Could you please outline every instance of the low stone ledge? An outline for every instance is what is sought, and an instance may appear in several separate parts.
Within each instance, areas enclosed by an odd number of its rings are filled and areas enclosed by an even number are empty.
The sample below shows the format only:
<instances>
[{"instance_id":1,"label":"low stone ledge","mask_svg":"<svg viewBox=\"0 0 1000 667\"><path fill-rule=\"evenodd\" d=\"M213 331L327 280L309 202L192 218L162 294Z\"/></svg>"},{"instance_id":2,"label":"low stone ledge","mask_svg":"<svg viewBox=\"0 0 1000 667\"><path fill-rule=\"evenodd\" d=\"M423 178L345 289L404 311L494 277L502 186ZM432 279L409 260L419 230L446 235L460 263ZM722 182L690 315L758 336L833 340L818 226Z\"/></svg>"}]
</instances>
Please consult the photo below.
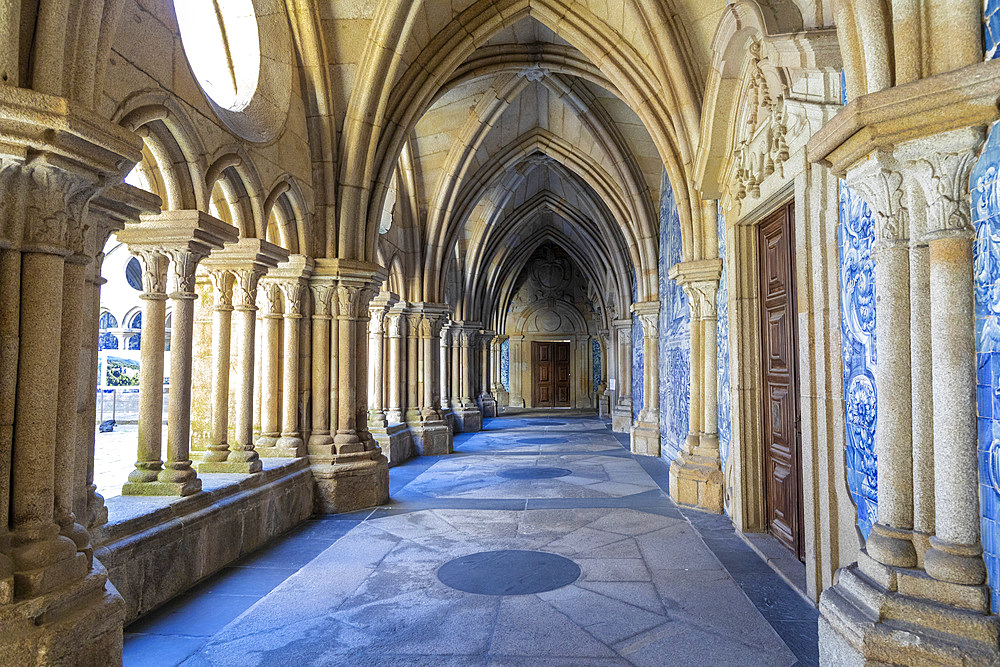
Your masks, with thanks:
<instances>
[{"instance_id":1,"label":"low stone ledge","mask_svg":"<svg viewBox=\"0 0 1000 667\"><path fill-rule=\"evenodd\" d=\"M107 569L109 579L125 599L127 624L181 593L240 557L251 552L305 520L313 513L313 479L306 458L264 460L264 471L250 475L228 474L202 474L203 492L187 497L117 497L108 499L109 523L92 531L96 557Z\"/></svg>"}]
</instances>

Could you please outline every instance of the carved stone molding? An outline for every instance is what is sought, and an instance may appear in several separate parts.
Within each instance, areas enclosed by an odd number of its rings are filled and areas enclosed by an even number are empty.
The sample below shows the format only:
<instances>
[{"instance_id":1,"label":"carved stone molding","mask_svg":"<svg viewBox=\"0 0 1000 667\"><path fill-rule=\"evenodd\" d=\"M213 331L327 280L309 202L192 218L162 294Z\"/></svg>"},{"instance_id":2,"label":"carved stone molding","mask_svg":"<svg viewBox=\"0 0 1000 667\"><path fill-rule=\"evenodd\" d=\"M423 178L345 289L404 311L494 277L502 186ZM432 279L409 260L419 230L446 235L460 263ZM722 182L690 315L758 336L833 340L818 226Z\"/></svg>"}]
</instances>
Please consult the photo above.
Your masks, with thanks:
<instances>
[{"instance_id":1,"label":"carved stone molding","mask_svg":"<svg viewBox=\"0 0 1000 667\"><path fill-rule=\"evenodd\" d=\"M214 309L232 309L233 299L234 275L228 270L213 270L208 272L208 277L212 284L213 288Z\"/></svg>"},{"instance_id":2,"label":"carved stone molding","mask_svg":"<svg viewBox=\"0 0 1000 667\"><path fill-rule=\"evenodd\" d=\"M875 247L889 245L908 239L909 231L909 212L905 203L904 168L890 152L880 151L848 172L846 179L849 187L855 189L869 205L873 214Z\"/></svg>"},{"instance_id":3,"label":"carved stone molding","mask_svg":"<svg viewBox=\"0 0 1000 667\"><path fill-rule=\"evenodd\" d=\"M974 232L971 216L969 181L972 170L978 159L978 151L986 137L981 128L967 128L928 138L915 140L899 147L898 152L903 159L910 158L906 161L913 181L921 190L927 203L926 228L921 240L926 241L943 235L956 234L970 234Z\"/></svg>"},{"instance_id":4,"label":"carved stone molding","mask_svg":"<svg viewBox=\"0 0 1000 667\"><path fill-rule=\"evenodd\" d=\"M404 316L400 313L388 313L386 319L386 333L389 338L397 338L401 337L404 324Z\"/></svg>"},{"instance_id":5,"label":"carved stone molding","mask_svg":"<svg viewBox=\"0 0 1000 667\"><path fill-rule=\"evenodd\" d=\"M335 290L335 286L331 284L325 284L321 283L311 285L313 303L314 317L325 318L331 318L333 305L333 297Z\"/></svg>"},{"instance_id":6,"label":"carved stone molding","mask_svg":"<svg viewBox=\"0 0 1000 667\"><path fill-rule=\"evenodd\" d=\"M368 306L375 293L374 286L341 282L336 286L336 295L338 307L338 317L353 320L363 319L368 313Z\"/></svg>"},{"instance_id":7,"label":"carved stone molding","mask_svg":"<svg viewBox=\"0 0 1000 667\"><path fill-rule=\"evenodd\" d=\"M199 262L205 257L207 253L184 249L173 249L165 251L171 260L171 280L175 295L194 298L196 273Z\"/></svg>"},{"instance_id":8,"label":"carved stone molding","mask_svg":"<svg viewBox=\"0 0 1000 667\"><path fill-rule=\"evenodd\" d=\"M265 317L279 315L281 314L281 290L279 285L276 281L264 279L259 284L257 291L257 305L259 309Z\"/></svg>"},{"instance_id":9,"label":"carved stone molding","mask_svg":"<svg viewBox=\"0 0 1000 667\"><path fill-rule=\"evenodd\" d=\"M302 311L302 296L304 287L300 281L296 280L282 280L277 283L284 298L284 315L287 317L301 317Z\"/></svg>"},{"instance_id":10,"label":"carved stone molding","mask_svg":"<svg viewBox=\"0 0 1000 667\"><path fill-rule=\"evenodd\" d=\"M142 265L143 297L166 294L169 257L160 250L147 248L143 248L132 251L139 259Z\"/></svg>"},{"instance_id":11,"label":"carved stone molding","mask_svg":"<svg viewBox=\"0 0 1000 667\"><path fill-rule=\"evenodd\" d=\"M29 178L25 182L28 187L22 243L22 248L28 250L66 254L83 251L88 225L83 216L85 208L98 189L94 183L77 175L47 166L29 168Z\"/></svg>"},{"instance_id":12,"label":"carved stone molding","mask_svg":"<svg viewBox=\"0 0 1000 667\"><path fill-rule=\"evenodd\" d=\"M235 281L233 291L233 304L235 309L240 310L257 310L256 301L258 284L263 274L259 269L249 268L251 269L236 269L231 271Z\"/></svg>"}]
</instances>

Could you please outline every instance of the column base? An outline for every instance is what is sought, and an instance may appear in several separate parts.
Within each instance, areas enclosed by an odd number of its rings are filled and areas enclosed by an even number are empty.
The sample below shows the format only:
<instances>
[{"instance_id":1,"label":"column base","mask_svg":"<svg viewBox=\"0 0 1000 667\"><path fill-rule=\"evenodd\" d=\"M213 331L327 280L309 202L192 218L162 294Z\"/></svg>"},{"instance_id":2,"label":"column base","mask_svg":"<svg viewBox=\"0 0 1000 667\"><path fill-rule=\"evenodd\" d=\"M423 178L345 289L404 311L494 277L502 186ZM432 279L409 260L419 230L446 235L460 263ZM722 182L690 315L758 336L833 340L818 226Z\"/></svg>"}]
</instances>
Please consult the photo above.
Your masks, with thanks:
<instances>
[{"instance_id":1,"label":"column base","mask_svg":"<svg viewBox=\"0 0 1000 667\"><path fill-rule=\"evenodd\" d=\"M819 642L821 663L833 665L902 665L935 664L949 665L996 664L1000 661L1000 618L989 614L989 592L986 586L966 586L937 581L918 569L888 567L875 561L863 549L858 561L838 571L838 583L823 592L820 601Z\"/></svg>"},{"instance_id":2,"label":"column base","mask_svg":"<svg viewBox=\"0 0 1000 667\"><path fill-rule=\"evenodd\" d=\"M384 504L389 498L388 462L379 449L369 451L335 456L331 461L322 460L327 457L311 457L311 469L314 479L314 511L318 514L328 514L348 512Z\"/></svg>"},{"instance_id":3,"label":"column base","mask_svg":"<svg viewBox=\"0 0 1000 667\"><path fill-rule=\"evenodd\" d=\"M658 424L650 422L640 422L635 423L631 431L631 450L633 454L658 457L660 456L660 433Z\"/></svg>"},{"instance_id":4,"label":"column base","mask_svg":"<svg viewBox=\"0 0 1000 667\"><path fill-rule=\"evenodd\" d=\"M615 406L612 413L612 431L619 433L629 433L632 427L632 418L631 407Z\"/></svg>"},{"instance_id":5,"label":"column base","mask_svg":"<svg viewBox=\"0 0 1000 667\"><path fill-rule=\"evenodd\" d=\"M405 424L392 424L381 428L373 427L369 429L380 448L383 455L387 457L389 467L401 464L414 456L412 436Z\"/></svg>"},{"instance_id":6,"label":"column base","mask_svg":"<svg viewBox=\"0 0 1000 667\"><path fill-rule=\"evenodd\" d=\"M240 461L228 460L219 462L211 461L204 461L197 464L198 473L220 473L243 474L252 474L262 472L262 464L259 458L251 461Z\"/></svg>"},{"instance_id":7,"label":"column base","mask_svg":"<svg viewBox=\"0 0 1000 667\"><path fill-rule=\"evenodd\" d=\"M260 457L271 458L297 458L305 455L305 446L302 438L291 436L283 436L275 442L273 446L262 447L258 444L255 449Z\"/></svg>"},{"instance_id":8,"label":"column base","mask_svg":"<svg viewBox=\"0 0 1000 667\"><path fill-rule=\"evenodd\" d=\"M490 395L484 395L480 397L480 407L483 418L491 418L497 416L497 401Z\"/></svg>"},{"instance_id":9,"label":"column base","mask_svg":"<svg viewBox=\"0 0 1000 667\"><path fill-rule=\"evenodd\" d=\"M724 513L724 477L717 462L683 453L671 463L669 473L669 489L671 498L677 503L691 506L718 514Z\"/></svg>"},{"instance_id":10,"label":"column base","mask_svg":"<svg viewBox=\"0 0 1000 667\"><path fill-rule=\"evenodd\" d=\"M202 483L200 479L195 478L182 482L158 481L146 482L128 482L123 485L122 495L129 496L186 496L198 493L202 490ZM199 467L199 471L210 472L202 470L203 463Z\"/></svg>"},{"instance_id":11,"label":"column base","mask_svg":"<svg viewBox=\"0 0 1000 667\"><path fill-rule=\"evenodd\" d=\"M87 509L87 527L90 529L106 524L108 520L108 511L105 505L104 498L101 494L97 493L97 489L96 485L92 484L88 486Z\"/></svg>"},{"instance_id":12,"label":"column base","mask_svg":"<svg viewBox=\"0 0 1000 667\"><path fill-rule=\"evenodd\" d=\"M38 664L67 665L122 665L124 601L112 584L108 583L106 572L99 561L95 561L93 570L75 582L44 595L30 598L8 605L0 606L0 654L3 664L34 665Z\"/></svg>"},{"instance_id":13,"label":"column base","mask_svg":"<svg viewBox=\"0 0 1000 667\"><path fill-rule=\"evenodd\" d=\"M313 433L310 437L307 444L307 448L317 446L329 445L333 443L333 437L327 432L323 433Z\"/></svg>"},{"instance_id":14,"label":"column base","mask_svg":"<svg viewBox=\"0 0 1000 667\"><path fill-rule=\"evenodd\" d=\"M610 395L599 395L597 401L598 415L600 419L607 419L611 418Z\"/></svg>"},{"instance_id":15,"label":"column base","mask_svg":"<svg viewBox=\"0 0 1000 667\"><path fill-rule=\"evenodd\" d=\"M432 456L452 454L452 435L447 423L443 420L431 420L410 425L414 449L419 456Z\"/></svg>"},{"instance_id":16,"label":"column base","mask_svg":"<svg viewBox=\"0 0 1000 667\"><path fill-rule=\"evenodd\" d=\"M258 450L262 448L270 448L275 446L279 439L278 434L269 434L265 435L260 435L254 442L254 449Z\"/></svg>"},{"instance_id":17,"label":"column base","mask_svg":"<svg viewBox=\"0 0 1000 667\"><path fill-rule=\"evenodd\" d=\"M457 432L477 432L482 430L482 420L483 416L479 409L475 407L461 407L454 411Z\"/></svg>"}]
</instances>

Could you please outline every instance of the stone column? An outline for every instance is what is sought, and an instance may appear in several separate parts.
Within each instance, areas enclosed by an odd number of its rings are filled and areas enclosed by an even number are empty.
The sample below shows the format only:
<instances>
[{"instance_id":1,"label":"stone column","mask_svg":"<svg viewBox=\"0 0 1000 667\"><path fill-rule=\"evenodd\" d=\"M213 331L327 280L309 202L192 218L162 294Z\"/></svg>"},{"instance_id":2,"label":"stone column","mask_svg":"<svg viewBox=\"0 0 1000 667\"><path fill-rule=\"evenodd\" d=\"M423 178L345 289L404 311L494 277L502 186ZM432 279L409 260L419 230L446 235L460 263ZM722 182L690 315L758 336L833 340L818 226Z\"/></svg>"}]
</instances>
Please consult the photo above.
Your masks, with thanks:
<instances>
[{"instance_id":1,"label":"stone column","mask_svg":"<svg viewBox=\"0 0 1000 667\"><path fill-rule=\"evenodd\" d=\"M331 324L331 303L334 287L327 282L314 281L311 287L313 300L312 331L312 430L309 440L310 453L314 453L314 448L327 447L332 444L333 439L330 433L330 370L331 348L330 332Z\"/></svg>"},{"instance_id":2,"label":"stone column","mask_svg":"<svg viewBox=\"0 0 1000 667\"><path fill-rule=\"evenodd\" d=\"M369 391L368 398L369 414L368 418L370 425L383 428L388 424L384 407L385 385L385 375L384 363L385 351L384 347L385 319L387 309L384 304L378 304L370 307L369 336L369 364L368 385Z\"/></svg>"},{"instance_id":3,"label":"stone column","mask_svg":"<svg viewBox=\"0 0 1000 667\"><path fill-rule=\"evenodd\" d=\"M434 352L440 347L439 340L440 327L439 318L433 315L426 314L421 318L420 329L420 338L423 362L422 367L423 393L421 405L421 420L426 421L435 421L440 419L437 403L434 399L435 392L440 380L436 376L440 366Z\"/></svg>"},{"instance_id":4,"label":"stone column","mask_svg":"<svg viewBox=\"0 0 1000 667\"><path fill-rule=\"evenodd\" d=\"M297 279L282 279L279 284L284 301L283 322L283 363L281 417L281 435L275 445L275 455L286 457L298 457L306 454L299 424L299 353L300 323L302 319L302 294L305 288L304 283Z\"/></svg>"},{"instance_id":5,"label":"stone column","mask_svg":"<svg viewBox=\"0 0 1000 667\"><path fill-rule=\"evenodd\" d=\"M14 577L14 565L9 556L9 538L8 533L10 498L8 483L10 479L17 382L17 362L19 354L19 308L21 276L21 256L20 251L3 246L0 250L0 480L4 480L0 490L0 605L12 602L15 594Z\"/></svg>"},{"instance_id":6,"label":"stone column","mask_svg":"<svg viewBox=\"0 0 1000 667\"><path fill-rule=\"evenodd\" d=\"M138 457L135 467L123 489L123 495L156 495L158 475L161 470L164 347L166 282L169 258L159 250L144 249L132 252L142 259L143 271L142 313L139 390Z\"/></svg>"},{"instance_id":7,"label":"stone column","mask_svg":"<svg viewBox=\"0 0 1000 667\"><path fill-rule=\"evenodd\" d=\"M362 316L362 310L367 316L368 304L375 292L370 285L349 280L340 280L337 287L340 364L339 369L340 398L338 428L334 439L338 454L365 451L374 447L374 442L366 442L361 435L367 434L364 424L359 423L359 406L363 406L363 393L359 394L359 386L365 386L358 381L359 371L360 354L367 357L367 351L358 344L362 334L367 337L366 331L359 331L359 323L368 318Z\"/></svg>"},{"instance_id":8,"label":"stone column","mask_svg":"<svg viewBox=\"0 0 1000 667\"><path fill-rule=\"evenodd\" d=\"M659 301L646 301L634 304L633 308L638 316L643 327L644 367L643 387L644 391L644 402L637 421L632 430L631 441L633 453L659 457L660 451L658 368L658 337Z\"/></svg>"},{"instance_id":9,"label":"stone column","mask_svg":"<svg viewBox=\"0 0 1000 667\"><path fill-rule=\"evenodd\" d=\"M449 342L451 358L450 381L451 388L450 395L450 404L453 411L457 411L462 407L461 396L461 349L459 340L461 333L461 329L453 326L450 330Z\"/></svg>"},{"instance_id":10,"label":"stone column","mask_svg":"<svg viewBox=\"0 0 1000 667\"><path fill-rule=\"evenodd\" d=\"M199 467L201 473L218 472L250 474L263 470L259 455L255 450L253 437L254 365L258 283L267 271L288 258L287 251L268 242L253 238L243 238L237 243L229 245L223 250L213 252L210 258L204 262L209 270L226 269L233 275L233 336L236 348L236 384L233 421L234 437L225 460L203 460Z\"/></svg>"},{"instance_id":11,"label":"stone column","mask_svg":"<svg viewBox=\"0 0 1000 667\"><path fill-rule=\"evenodd\" d=\"M613 320L613 332L612 336L616 350L615 359L617 366L617 398L612 413L612 428L614 432L624 433L630 430L632 423L631 376L631 349L632 341L631 332L632 322L631 318Z\"/></svg>"},{"instance_id":12,"label":"stone column","mask_svg":"<svg viewBox=\"0 0 1000 667\"><path fill-rule=\"evenodd\" d=\"M463 408L471 408L475 406L473 399L473 362L474 338L475 334L467 329L463 329L459 339L461 366L461 393L460 398Z\"/></svg>"},{"instance_id":13,"label":"stone column","mask_svg":"<svg viewBox=\"0 0 1000 667\"><path fill-rule=\"evenodd\" d=\"M459 390L459 406L455 412L457 430L464 432L474 432L482 429L482 413L474 400L475 391L476 341L479 325L471 322L461 322L459 326L459 335L458 339L460 379Z\"/></svg>"},{"instance_id":14,"label":"stone column","mask_svg":"<svg viewBox=\"0 0 1000 667\"><path fill-rule=\"evenodd\" d=\"M77 484L77 408L79 401L79 382L82 340L82 325L84 318L87 265L91 260L80 252L67 257L64 267L62 301L61 342L59 354L59 381L57 391L57 418L60 426L56 434L55 469L55 519L62 535L73 540L79 551L90 552L90 536L74 510L75 491Z\"/></svg>"},{"instance_id":15,"label":"stone column","mask_svg":"<svg viewBox=\"0 0 1000 667\"><path fill-rule=\"evenodd\" d=\"M389 423L395 424L403 422L401 398L402 377L403 373L402 362L402 329L404 325L404 316L398 312L391 312L387 318L388 354L388 410L385 417Z\"/></svg>"},{"instance_id":16,"label":"stone column","mask_svg":"<svg viewBox=\"0 0 1000 667\"><path fill-rule=\"evenodd\" d=\"M930 546L929 539L935 532L934 474L933 391L928 392L927 387L933 387L932 363L929 248L926 243L911 241L909 257L910 267L910 352L914 523L913 541L919 567L923 567L925 553Z\"/></svg>"},{"instance_id":17,"label":"stone column","mask_svg":"<svg viewBox=\"0 0 1000 667\"><path fill-rule=\"evenodd\" d=\"M969 202L969 177L984 136L983 128L971 128L942 134L925 144L917 141L913 166L916 181L921 187L928 203L926 240L929 247L930 322L932 358L935 535L929 538L930 547L923 557L926 573L940 581L979 587L987 581L980 540L979 476L976 398L976 366L973 264L974 233ZM878 496L881 504L881 466Z\"/></svg>"},{"instance_id":18,"label":"stone column","mask_svg":"<svg viewBox=\"0 0 1000 667\"><path fill-rule=\"evenodd\" d=\"M687 295L691 316L690 331L691 341L691 390L689 435L678 457L672 461L670 469L670 493L675 502L695 506L711 512L722 513L724 509L724 479L721 467L718 432L716 295L722 268L722 259L708 259L680 263L671 268L670 277L681 285Z\"/></svg>"},{"instance_id":19,"label":"stone column","mask_svg":"<svg viewBox=\"0 0 1000 667\"><path fill-rule=\"evenodd\" d=\"M451 396L449 375L448 371L451 359L451 355L449 347L449 342L451 337L450 326L442 329L440 340L440 350L439 355L440 367L439 371L440 377L440 405L442 411L448 411L451 407Z\"/></svg>"},{"instance_id":20,"label":"stone column","mask_svg":"<svg viewBox=\"0 0 1000 667\"><path fill-rule=\"evenodd\" d=\"M480 401L484 417L493 417L497 416L497 404L495 396L491 392L491 383L492 369L491 358L492 342L494 339L494 332L490 331L483 331L480 338L481 356L481 366L480 370L481 384Z\"/></svg>"},{"instance_id":21,"label":"stone column","mask_svg":"<svg viewBox=\"0 0 1000 667\"><path fill-rule=\"evenodd\" d=\"M272 278L263 279L257 291L257 305L262 314L260 318L261 330L259 335L260 347L259 355L260 379L260 434L255 443L255 449L260 450L274 447L279 437L280 395L281 389L279 385L279 368L282 363L281 336L282 315L281 308L281 291L277 282Z\"/></svg>"},{"instance_id":22,"label":"stone column","mask_svg":"<svg viewBox=\"0 0 1000 667\"><path fill-rule=\"evenodd\" d=\"M510 407L519 408L524 408L526 404L522 382L522 346L524 339L524 335L512 335L508 337L509 343L509 379L510 383L509 394Z\"/></svg>"},{"instance_id":23,"label":"stone column","mask_svg":"<svg viewBox=\"0 0 1000 667\"><path fill-rule=\"evenodd\" d=\"M887 566L913 567L918 563L912 540L913 527L910 352L909 345L910 302L908 232L909 221L903 200L905 186L900 166L893 157L883 154L849 176L849 184L857 189L871 205L875 223L875 241L872 247L878 313L875 328L878 369L876 376L877 414L875 444L878 463L878 520L872 529L866 544L867 554Z\"/></svg>"},{"instance_id":24,"label":"stone column","mask_svg":"<svg viewBox=\"0 0 1000 667\"><path fill-rule=\"evenodd\" d=\"M212 416L210 442L202 456L202 462L223 462L227 460L229 449L228 437L229 419L229 387L230 369L232 306L234 275L229 270L213 270L208 273L213 286L212 380L211 390Z\"/></svg>"},{"instance_id":25,"label":"stone column","mask_svg":"<svg viewBox=\"0 0 1000 667\"><path fill-rule=\"evenodd\" d=\"M419 316L407 310L405 317L407 347L406 352L406 362L407 368L405 384L406 390L405 420L409 423L418 422L420 418L419 407L418 381L419 359Z\"/></svg>"},{"instance_id":26,"label":"stone column","mask_svg":"<svg viewBox=\"0 0 1000 667\"><path fill-rule=\"evenodd\" d=\"M171 364L168 409L167 455L163 470L158 475L159 483L180 496L188 495L199 492L202 486L190 461L191 401L193 350L195 283L195 273L199 262L209 252L206 247L203 252L189 249L176 249L171 251L173 290L170 294L172 305L171 350Z\"/></svg>"}]
</instances>

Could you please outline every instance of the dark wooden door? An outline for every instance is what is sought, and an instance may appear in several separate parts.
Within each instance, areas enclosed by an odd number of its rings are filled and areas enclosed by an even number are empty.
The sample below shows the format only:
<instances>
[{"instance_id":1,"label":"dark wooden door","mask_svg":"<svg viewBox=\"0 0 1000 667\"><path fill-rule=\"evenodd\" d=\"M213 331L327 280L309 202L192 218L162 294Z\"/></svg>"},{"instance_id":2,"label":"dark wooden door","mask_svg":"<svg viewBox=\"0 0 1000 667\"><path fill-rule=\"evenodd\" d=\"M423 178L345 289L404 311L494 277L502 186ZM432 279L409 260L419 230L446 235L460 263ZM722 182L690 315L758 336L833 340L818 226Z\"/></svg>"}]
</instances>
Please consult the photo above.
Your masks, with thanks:
<instances>
[{"instance_id":1,"label":"dark wooden door","mask_svg":"<svg viewBox=\"0 0 1000 667\"><path fill-rule=\"evenodd\" d=\"M561 342L537 342L532 342L533 388L533 406L538 407L570 407L570 364L569 343Z\"/></svg>"},{"instance_id":2,"label":"dark wooden door","mask_svg":"<svg viewBox=\"0 0 1000 667\"><path fill-rule=\"evenodd\" d=\"M803 540L801 448L797 370L798 366L794 266L794 209L790 203L763 221L759 226L761 328L763 389L762 404L764 447L764 491L768 531L801 559L804 555Z\"/></svg>"},{"instance_id":3,"label":"dark wooden door","mask_svg":"<svg viewBox=\"0 0 1000 667\"><path fill-rule=\"evenodd\" d=\"M570 344L566 342L553 343L554 349L554 355L555 407L570 407Z\"/></svg>"}]
</instances>

